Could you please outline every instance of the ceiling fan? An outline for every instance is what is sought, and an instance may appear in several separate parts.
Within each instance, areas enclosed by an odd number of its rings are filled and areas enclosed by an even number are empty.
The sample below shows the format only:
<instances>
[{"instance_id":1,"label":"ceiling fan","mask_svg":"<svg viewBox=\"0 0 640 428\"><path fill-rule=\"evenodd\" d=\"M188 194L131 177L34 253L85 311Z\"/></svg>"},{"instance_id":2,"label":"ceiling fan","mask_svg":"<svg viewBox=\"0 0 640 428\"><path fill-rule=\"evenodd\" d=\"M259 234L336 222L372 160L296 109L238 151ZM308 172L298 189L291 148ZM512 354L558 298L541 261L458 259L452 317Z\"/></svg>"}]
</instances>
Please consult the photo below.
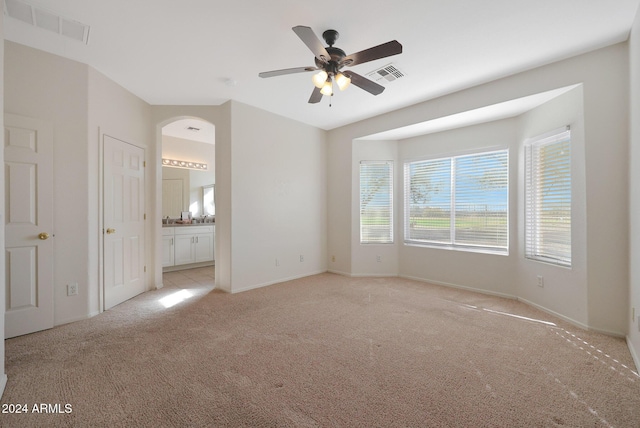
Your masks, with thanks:
<instances>
[{"instance_id":1,"label":"ceiling fan","mask_svg":"<svg viewBox=\"0 0 640 428\"><path fill-rule=\"evenodd\" d=\"M296 26L292 29L311 51L315 56L315 66L291 68L258 73L260 77L265 78L283 75L321 70L311 78L315 86L308 103L317 103L321 100L323 95L332 96L334 79L340 90L344 90L351 83L374 95L378 95L384 91L384 87L352 71L342 71L343 67L356 65L402 53L402 45L395 40L358 52L348 55L343 50L333 46L340 35L336 30L326 30L322 35L328 47L324 47L322 43L310 27L302 26Z\"/></svg>"}]
</instances>

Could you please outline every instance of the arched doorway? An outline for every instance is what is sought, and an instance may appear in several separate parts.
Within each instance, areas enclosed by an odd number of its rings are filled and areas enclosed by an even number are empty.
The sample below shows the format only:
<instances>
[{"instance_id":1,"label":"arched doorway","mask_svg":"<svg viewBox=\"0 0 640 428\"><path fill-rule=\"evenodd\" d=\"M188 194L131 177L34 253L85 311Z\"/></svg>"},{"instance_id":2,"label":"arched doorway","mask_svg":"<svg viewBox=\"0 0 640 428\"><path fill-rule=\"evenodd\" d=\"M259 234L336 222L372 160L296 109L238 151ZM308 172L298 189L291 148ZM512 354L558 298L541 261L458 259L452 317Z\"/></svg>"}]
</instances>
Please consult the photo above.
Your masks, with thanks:
<instances>
[{"instance_id":1,"label":"arched doorway","mask_svg":"<svg viewBox=\"0 0 640 428\"><path fill-rule=\"evenodd\" d=\"M163 224L162 231L161 259L163 272L168 272L196 268L204 268L215 264L214 238L215 230L215 127L211 122L195 117L180 117L165 122L161 128L161 171L160 176L162 184L160 195L161 201L159 205Z\"/></svg>"}]
</instances>

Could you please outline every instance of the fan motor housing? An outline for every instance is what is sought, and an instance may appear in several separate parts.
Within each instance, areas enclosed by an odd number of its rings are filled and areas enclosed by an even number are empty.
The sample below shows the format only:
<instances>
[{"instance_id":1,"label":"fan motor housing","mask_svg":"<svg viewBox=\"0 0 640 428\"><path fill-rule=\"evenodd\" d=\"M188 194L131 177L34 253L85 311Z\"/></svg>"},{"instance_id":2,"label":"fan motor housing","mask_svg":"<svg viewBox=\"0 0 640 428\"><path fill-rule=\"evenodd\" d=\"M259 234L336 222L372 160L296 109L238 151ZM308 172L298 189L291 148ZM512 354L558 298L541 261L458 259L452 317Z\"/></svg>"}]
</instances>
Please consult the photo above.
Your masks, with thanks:
<instances>
[{"instance_id":1,"label":"fan motor housing","mask_svg":"<svg viewBox=\"0 0 640 428\"><path fill-rule=\"evenodd\" d=\"M315 63L317 67L325 70L329 74L337 72L343 66L342 61L346 55L346 54L342 49L330 46L326 48L327 53L330 55L330 59L325 63L322 62L315 57Z\"/></svg>"},{"instance_id":2,"label":"fan motor housing","mask_svg":"<svg viewBox=\"0 0 640 428\"><path fill-rule=\"evenodd\" d=\"M322 35L322 36L325 41L329 46L334 46L335 42L339 37L339 33L335 30L331 29L327 29L329 30L324 31Z\"/></svg>"}]
</instances>

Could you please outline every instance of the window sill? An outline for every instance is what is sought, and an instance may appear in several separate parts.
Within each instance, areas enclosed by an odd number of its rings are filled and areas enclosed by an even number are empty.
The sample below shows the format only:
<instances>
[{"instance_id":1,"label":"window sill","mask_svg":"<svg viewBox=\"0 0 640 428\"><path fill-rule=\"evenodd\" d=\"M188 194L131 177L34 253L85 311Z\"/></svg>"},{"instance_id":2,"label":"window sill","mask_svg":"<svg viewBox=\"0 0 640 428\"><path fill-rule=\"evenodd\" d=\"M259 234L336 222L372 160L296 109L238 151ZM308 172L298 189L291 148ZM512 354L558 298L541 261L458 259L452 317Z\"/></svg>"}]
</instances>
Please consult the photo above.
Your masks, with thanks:
<instances>
[{"instance_id":1,"label":"window sill","mask_svg":"<svg viewBox=\"0 0 640 428\"><path fill-rule=\"evenodd\" d=\"M451 245L442 245L418 242L405 241L404 244L406 246L424 248L445 250L454 251L476 253L494 255L505 256L509 255L509 249L498 249L482 247L453 246Z\"/></svg>"}]
</instances>

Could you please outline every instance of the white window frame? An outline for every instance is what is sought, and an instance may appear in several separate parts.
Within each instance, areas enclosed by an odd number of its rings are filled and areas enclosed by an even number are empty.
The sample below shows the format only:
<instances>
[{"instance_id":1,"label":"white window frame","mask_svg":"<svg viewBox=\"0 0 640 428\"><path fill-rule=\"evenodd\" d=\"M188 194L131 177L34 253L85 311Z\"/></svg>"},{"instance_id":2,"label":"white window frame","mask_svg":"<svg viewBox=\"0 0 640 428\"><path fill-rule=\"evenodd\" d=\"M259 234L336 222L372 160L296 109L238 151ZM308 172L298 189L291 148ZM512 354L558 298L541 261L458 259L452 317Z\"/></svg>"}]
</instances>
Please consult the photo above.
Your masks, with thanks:
<instances>
[{"instance_id":1,"label":"white window frame","mask_svg":"<svg viewBox=\"0 0 640 428\"><path fill-rule=\"evenodd\" d=\"M509 255L509 218L510 214L509 205L509 148L486 148L481 150L443 157L404 161L404 243L408 245L476 252L504 255ZM456 235L456 161L462 158L479 157L492 154L504 155L506 158L504 174L506 192L505 199L502 203L505 211L504 245L492 245L467 242L463 243L457 242ZM441 240L420 239L411 236L411 209L412 203L410 195L411 187L410 167L415 164L429 162L439 162L448 160L451 164L449 173L450 187L450 199L442 206L448 206L450 230L448 238Z\"/></svg>"},{"instance_id":2,"label":"white window frame","mask_svg":"<svg viewBox=\"0 0 640 428\"><path fill-rule=\"evenodd\" d=\"M572 264L572 240L571 236L572 220L571 134L570 127L566 126L527 140L524 145L525 149L525 258L536 261L570 268ZM547 169L554 168L545 175L540 154L543 148L555 147L556 151L551 153L554 157L549 159ZM549 196L550 189L545 189L547 194L545 198L543 187L550 180L554 180L554 191L556 195ZM549 211L555 207L556 214Z\"/></svg>"},{"instance_id":3,"label":"white window frame","mask_svg":"<svg viewBox=\"0 0 640 428\"><path fill-rule=\"evenodd\" d=\"M359 200L360 244L394 244L394 161L382 160L360 160L359 177ZM367 183L364 182L363 172L366 166L378 166L377 172L383 172L387 169L385 177L377 177L380 179L387 179L386 185L382 189L370 188L366 187ZM375 239L375 233L373 233L373 225L366 224L367 214L368 210L381 212L383 216L386 215L387 223L378 229L382 234L381 238ZM365 191L369 192L364 199Z\"/></svg>"}]
</instances>

